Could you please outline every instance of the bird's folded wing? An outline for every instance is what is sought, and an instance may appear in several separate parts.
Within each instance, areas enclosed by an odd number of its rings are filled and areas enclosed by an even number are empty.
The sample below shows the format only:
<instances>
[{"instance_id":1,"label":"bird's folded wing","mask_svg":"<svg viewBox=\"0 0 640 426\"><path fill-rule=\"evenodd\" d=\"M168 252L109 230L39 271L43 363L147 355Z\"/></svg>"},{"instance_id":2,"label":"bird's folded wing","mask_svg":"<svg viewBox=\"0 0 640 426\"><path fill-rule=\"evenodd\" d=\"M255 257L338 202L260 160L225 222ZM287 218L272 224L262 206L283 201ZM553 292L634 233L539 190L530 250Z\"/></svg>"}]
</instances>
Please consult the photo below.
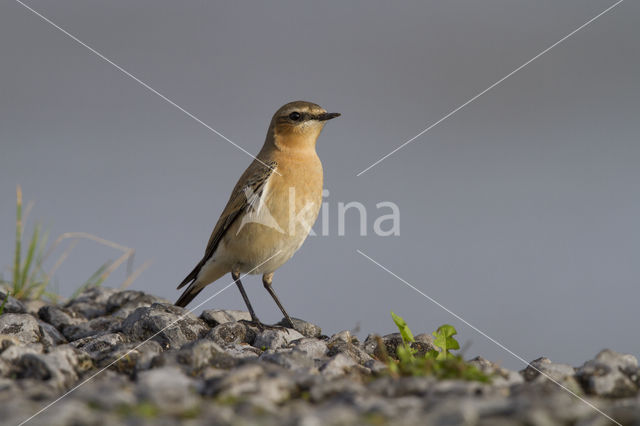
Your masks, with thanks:
<instances>
[{"instance_id":1,"label":"bird's folded wing","mask_svg":"<svg viewBox=\"0 0 640 426\"><path fill-rule=\"evenodd\" d=\"M226 206L217 222L211 235L205 251L204 257L193 270L178 287L178 289L182 287L196 278L200 270L204 265L214 254L223 236L237 218L262 196L264 189L269 178L274 172L277 166L275 161L262 162L254 161L247 169L241 177L235 187Z\"/></svg>"},{"instance_id":2,"label":"bird's folded wing","mask_svg":"<svg viewBox=\"0 0 640 426\"><path fill-rule=\"evenodd\" d=\"M227 204L210 237L205 253L204 259L208 260L214 253L221 239L227 230L241 213L245 211L262 196L263 191L269 178L274 172L277 166L275 161L268 162L264 165L254 161L254 164L247 169L236 185Z\"/></svg>"}]
</instances>

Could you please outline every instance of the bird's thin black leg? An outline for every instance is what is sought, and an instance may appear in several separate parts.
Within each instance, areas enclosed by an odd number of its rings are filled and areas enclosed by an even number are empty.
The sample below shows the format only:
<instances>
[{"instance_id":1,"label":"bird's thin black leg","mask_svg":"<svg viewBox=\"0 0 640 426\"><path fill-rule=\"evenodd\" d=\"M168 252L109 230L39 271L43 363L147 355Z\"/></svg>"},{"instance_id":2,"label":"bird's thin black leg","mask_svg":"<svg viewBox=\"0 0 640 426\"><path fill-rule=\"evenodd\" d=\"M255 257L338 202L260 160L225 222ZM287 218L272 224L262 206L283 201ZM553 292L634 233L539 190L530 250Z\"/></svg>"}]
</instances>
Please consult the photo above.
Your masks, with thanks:
<instances>
[{"instance_id":1,"label":"bird's thin black leg","mask_svg":"<svg viewBox=\"0 0 640 426\"><path fill-rule=\"evenodd\" d=\"M269 293L281 311L285 318L288 323L289 328L294 328L293 322L288 314L280 302L275 292L272 287L273 272L269 274L263 274L263 284L265 288Z\"/></svg>"},{"instance_id":2,"label":"bird's thin black leg","mask_svg":"<svg viewBox=\"0 0 640 426\"><path fill-rule=\"evenodd\" d=\"M261 323L254 311L245 290L240 279L240 274L238 273L232 272L232 277L240 292L248 309L252 319L252 321L260 325Z\"/></svg>"}]
</instances>

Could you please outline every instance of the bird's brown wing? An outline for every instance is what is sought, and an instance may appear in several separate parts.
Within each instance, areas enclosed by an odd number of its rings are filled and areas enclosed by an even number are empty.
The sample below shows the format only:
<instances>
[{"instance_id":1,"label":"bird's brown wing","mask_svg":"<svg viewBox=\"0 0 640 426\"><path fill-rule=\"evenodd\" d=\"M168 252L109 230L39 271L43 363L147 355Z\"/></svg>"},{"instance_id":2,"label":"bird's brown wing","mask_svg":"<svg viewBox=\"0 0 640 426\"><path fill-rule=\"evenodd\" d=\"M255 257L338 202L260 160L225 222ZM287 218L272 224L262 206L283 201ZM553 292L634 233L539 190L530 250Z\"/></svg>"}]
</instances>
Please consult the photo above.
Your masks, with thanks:
<instances>
[{"instance_id":1,"label":"bird's brown wing","mask_svg":"<svg viewBox=\"0 0 640 426\"><path fill-rule=\"evenodd\" d=\"M214 228L206 248L205 253L203 258L177 288L179 289L194 280L195 280L200 270L204 265L213 255L225 233L238 217L262 196L263 191L269 178L274 172L277 166L275 161L262 162L254 161L247 169L241 177L235 187L226 206Z\"/></svg>"}]
</instances>

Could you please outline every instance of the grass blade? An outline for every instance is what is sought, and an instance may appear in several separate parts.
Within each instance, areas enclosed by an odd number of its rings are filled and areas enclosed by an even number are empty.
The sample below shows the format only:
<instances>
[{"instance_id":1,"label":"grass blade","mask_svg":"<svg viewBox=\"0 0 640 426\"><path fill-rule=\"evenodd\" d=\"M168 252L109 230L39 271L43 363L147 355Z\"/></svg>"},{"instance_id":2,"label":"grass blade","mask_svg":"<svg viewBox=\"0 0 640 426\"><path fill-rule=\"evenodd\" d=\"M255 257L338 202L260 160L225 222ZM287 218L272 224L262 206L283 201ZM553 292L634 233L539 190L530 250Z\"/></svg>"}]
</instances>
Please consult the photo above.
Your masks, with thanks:
<instances>
[{"instance_id":1,"label":"grass blade","mask_svg":"<svg viewBox=\"0 0 640 426\"><path fill-rule=\"evenodd\" d=\"M34 269L33 265L34 257L37 248L40 228L37 224L34 228L30 242L28 246L26 258L25 258L20 275L20 280L19 287L22 293L22 296L28 296L33 285L31 280Z\"/></svg>"},{"instance_id":2,"label":"grass blade","mask_svg":"<svg viewBox=\"0 0 640 426\"><path fill-rule=\"evenodd\" d=\"M66 259L79 240L84 239L112 248L121 252L120 256L116 260L105 263L81 286L74 293L73 297L88 288L101 285L121 265L126 261L126 278L122 285L123 289L127 287L152 263L148 261L134 271L133 265L135 250L85 232L68 232L61 235L51 244L47 247L48 233L39 224L35 225L25 253L22 252L24 243L26 218L33 204L29 203L23 208L23 195L20 185L16 185L16 224L14 256L12 274L14 278L10 281L4 281L0 275L0 284L6 285L16 299L39 299L43 297L53 300L61 299L54 289L49 289L54 273ZM44 264L50 255L65 239L71 239L70 244L60 256L51 269L45 271Z\"/></svg>"},{"instance_id":3,"label":"grass blade","mask_svg":"<svg viewBox=\"0 0 640 426\"><path fill-rule=\"evenodd\" d=\"M21 280L20 274L22 234L22 193L21 188L18 184L16 188L16 234L14 256L13 282L14 290L14 295L16 290L19 290L19 284Z\"/></svg>"},{"instance_id":4,"label":"grass blade","mask_svg":"<svg viewBox=\"0 0 640 426\"><path fill-rule=\"evenodd\" d=\"M0 306L0 314L1 316L4 312L5 306L7 302L10 295L10 291L7 291L6 295L1 305Z\"/></svg>"},{"instance_id":5,"label":"grass blade","mask_svg":"<svg viewBox=\"0 0 640 426\"><path fill-rule=\"evenodd\" d=\"M105 270L111 265L112 261L107 261L102 265L80 286L75 290L70 299L72 300L76 298L80 294L84 291L89 288L96 287L100 286L104 280L102 276Z\"/></svg>"}]
</instances>

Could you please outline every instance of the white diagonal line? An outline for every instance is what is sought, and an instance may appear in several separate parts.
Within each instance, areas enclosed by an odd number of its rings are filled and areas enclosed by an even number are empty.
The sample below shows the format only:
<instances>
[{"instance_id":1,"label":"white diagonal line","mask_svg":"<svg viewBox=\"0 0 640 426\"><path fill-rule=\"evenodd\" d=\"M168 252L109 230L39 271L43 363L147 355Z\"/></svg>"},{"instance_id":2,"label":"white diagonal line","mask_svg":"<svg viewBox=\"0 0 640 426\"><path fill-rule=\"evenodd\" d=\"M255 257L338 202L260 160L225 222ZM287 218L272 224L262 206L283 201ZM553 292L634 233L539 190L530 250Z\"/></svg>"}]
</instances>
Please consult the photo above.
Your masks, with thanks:
<instances>
[{"instance_id":1,"label":"white diagonal line","mask_svg":"<svg viewBox=\"0 0 640 426\"><path fill-rule=\"evenodd\" d=\"M202 302L186 312L177 319L136 346L128 351L124 354L77 385L72 388L25 420L21 422L18 426L22 426L76 390L93 379L113 365L164 331L180 321L189 314L221 293L233 285L236 282L234 281L224 287ZM239 279L243 278L279 254L282 250L278 250L276 253L243 275Z\"/></svg>"},{"instance_id":2,"label":"white diagonal line","mask_svg":"<svg viewBox=\"0 0 640 426\"><path fill-rule=\"evenodd\" d=\"M590 402L581 397L571 390L554 379L549 375L532 365L522 357L511 350L484 332L473 325L457 314L417 288L375 260L358 249L356 251L361 255L403 283L429 300L471 328L525 364L544 376L552 382L608 419L617 425L622 426L621 424Z\"/></svg>"},{"instance_id":3,"label":"white diagonal line","mask_svg":"<svg viewBox=\"0 0 640 426\"><path fill-rule=\"evenodd\" d=\"M357 174L358 177L398 151L408 145L427 132L485 94L522 69L577 33L602 16L610 11L625 0L618 0L618 1L565 36L545 49L529 60L524 63L514 70L471 98L414 136Z\"/></svg>"},{"instance_id":4,"label":"white diagonal line","mask_svg":"<svg viewBox=\"0 0 640 426\"><path fill-rule=\"evenodd\" d=\"M52 21L48 18L20 0L14 0L19 4L43 20L69 37L114 67L144 87L203 126L257 161L269 168L272 168L260 160L241 146L237 144L190 112L155 89L122 67L114 62L104 55Z\"/></svg>"}]
</instances>

